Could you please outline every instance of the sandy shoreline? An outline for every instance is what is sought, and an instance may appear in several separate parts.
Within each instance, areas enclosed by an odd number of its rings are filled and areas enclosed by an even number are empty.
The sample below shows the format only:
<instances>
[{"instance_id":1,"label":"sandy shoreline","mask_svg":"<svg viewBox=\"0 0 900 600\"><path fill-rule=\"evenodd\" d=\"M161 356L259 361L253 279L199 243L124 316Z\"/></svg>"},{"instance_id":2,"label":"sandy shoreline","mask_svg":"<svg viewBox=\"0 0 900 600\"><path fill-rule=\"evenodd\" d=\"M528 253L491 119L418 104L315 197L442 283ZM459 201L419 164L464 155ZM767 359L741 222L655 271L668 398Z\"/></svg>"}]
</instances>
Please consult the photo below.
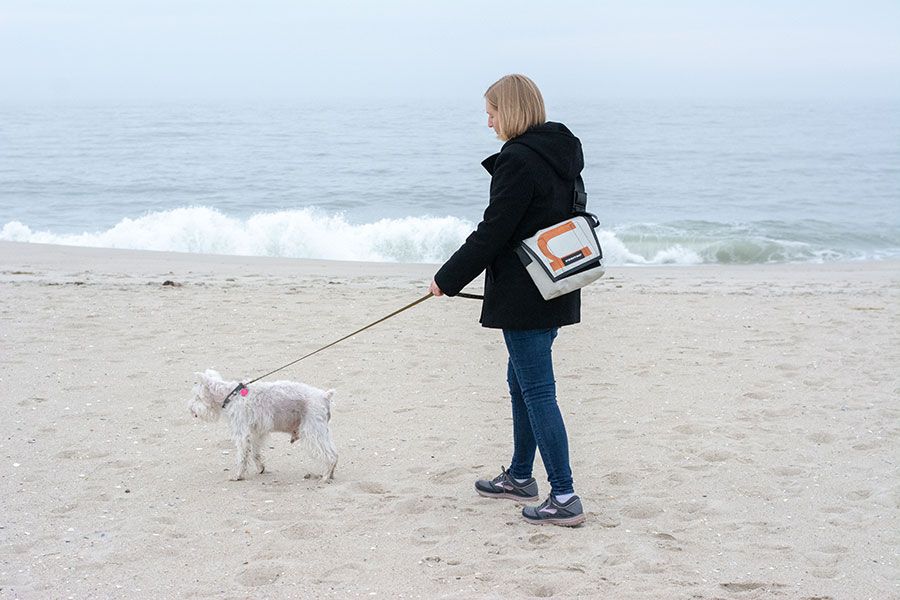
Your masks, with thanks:
<instances>
[{"instance_id":1,"label":"sandy shoreline","mask_svg":"<svg viewBox=\"0 0 900 600\"><path fill-rule=\"evenodd\" d=\"M477 498L471 487L475 477L492 476L507 463L511 436L505 386L505 354L499 332L479 328L477 301L436 298L287 370L286 377L337 389L334 430L341 458L333 485L303 478L315 466L283 436L271 437L267 473L241 482L228 482L234 455L224 423L197 423L185 410L194 372L211 366L234 378L254 376L291 360L421 297L436 267L107 250L0 242L0 382L7 414L0 425L0 483L5 511L0 533L0 598L347 598L833 598L900 598L900 262L725 267L612 268L608 278L585 292L583 324L562 330L555 346L560 401L570 434L576 490L583 497L590 520L579 529L537 528L521 521L515 503ZM547 491L541 464L534 474Z\"/></svg>"}]
</instances>

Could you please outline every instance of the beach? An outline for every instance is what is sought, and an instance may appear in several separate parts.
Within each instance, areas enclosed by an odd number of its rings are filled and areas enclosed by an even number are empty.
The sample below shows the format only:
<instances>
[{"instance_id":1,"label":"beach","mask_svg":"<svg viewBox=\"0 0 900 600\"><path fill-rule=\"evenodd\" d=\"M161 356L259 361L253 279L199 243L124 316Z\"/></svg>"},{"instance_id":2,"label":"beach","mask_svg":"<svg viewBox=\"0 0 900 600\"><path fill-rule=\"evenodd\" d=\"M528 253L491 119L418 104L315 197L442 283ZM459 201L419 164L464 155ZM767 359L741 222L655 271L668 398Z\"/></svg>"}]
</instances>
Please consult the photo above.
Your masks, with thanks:
<instances>
[{"instance_id":1,"label":"beach","mask_svg":"<svg viewBox=\"0 0 900 600\"><path fill-rule=\"evenodd\" d=\"M0 381L6 414L0 423L0 480L4 516L0 525L0 598L431 598L900 599L900 261L729 266L615 267L583 293L582 324L562 329L554 347L559 402L567 425L576 487L589 518L579 528L536 527L520 519L521 504L476 496L473 480L493 477L510 461L511 419L505 381L506 355L500 332L479 327L479 301L436 297L273 376L336 390L332 426L340 457L334 483L304 477L319 467L283 433L269 437L266 473L231 482L235 460L225 421L207 424L186 410L196 372L212 367L230 379L251 379L319 348L423 296L436 266L204 255L0 242ZM539 458L535 471L543 495L549 490Z\"/></svg>"}]
</instances>

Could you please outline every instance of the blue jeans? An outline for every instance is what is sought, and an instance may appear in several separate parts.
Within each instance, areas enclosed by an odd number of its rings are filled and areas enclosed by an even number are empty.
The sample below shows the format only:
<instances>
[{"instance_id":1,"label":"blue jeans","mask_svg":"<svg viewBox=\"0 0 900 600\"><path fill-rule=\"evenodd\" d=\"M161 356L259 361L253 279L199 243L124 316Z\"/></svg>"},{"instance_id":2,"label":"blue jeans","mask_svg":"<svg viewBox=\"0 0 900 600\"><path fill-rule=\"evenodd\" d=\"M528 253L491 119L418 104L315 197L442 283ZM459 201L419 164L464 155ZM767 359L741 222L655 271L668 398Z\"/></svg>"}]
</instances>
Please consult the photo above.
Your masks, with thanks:
<instances>
[{"instance_id":1,"label":"blue jeans","mask_svg":"<svg viewBox=\"0 0 900 600\"><path fill-rule=\"evenodd\" d=\"M540 451L551 487L551 493L558 495L574 492L569 458L567 434L561 413L556 400L556 389L552 363L551 347L559 328L531 330L503 330L504 339L509 353L507 376L512 404L514 450L509 472L512 477L522 480L531 477L536 448Z\"/></svg>"}]
</instances>

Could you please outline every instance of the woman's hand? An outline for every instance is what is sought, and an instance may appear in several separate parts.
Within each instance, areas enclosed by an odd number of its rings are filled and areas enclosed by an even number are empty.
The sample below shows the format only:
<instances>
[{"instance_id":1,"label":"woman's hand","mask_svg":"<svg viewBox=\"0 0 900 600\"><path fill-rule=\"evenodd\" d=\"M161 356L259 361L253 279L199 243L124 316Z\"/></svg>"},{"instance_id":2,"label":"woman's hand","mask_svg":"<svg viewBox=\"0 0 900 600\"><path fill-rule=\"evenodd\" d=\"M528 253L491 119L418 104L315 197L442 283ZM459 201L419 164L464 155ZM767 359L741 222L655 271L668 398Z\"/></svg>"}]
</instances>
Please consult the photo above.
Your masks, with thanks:
<instances>
[{"instance_id":1,"label":"woman's hand","mask_svg":"<svg viewBox=\"0 0 900 600\"><path fill-rule=\"evenodd\" d=\"M433 279L430 285L429 290L433 295L437 297L442 296L444 295L442 291L434 280Z\"/></svg>"}]
</instances>

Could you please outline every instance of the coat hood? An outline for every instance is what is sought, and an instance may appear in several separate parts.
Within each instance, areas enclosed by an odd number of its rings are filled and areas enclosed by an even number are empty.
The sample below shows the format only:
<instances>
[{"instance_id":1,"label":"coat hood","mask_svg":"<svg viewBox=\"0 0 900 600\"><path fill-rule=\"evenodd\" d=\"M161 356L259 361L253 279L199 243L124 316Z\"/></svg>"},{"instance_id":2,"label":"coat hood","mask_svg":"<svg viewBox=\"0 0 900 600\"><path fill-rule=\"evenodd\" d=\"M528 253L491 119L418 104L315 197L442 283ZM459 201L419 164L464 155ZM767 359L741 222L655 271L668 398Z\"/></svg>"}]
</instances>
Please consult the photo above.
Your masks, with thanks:
<instances>
[{"instance_id":1,"label":"coat hood","mask_svg":"<svg viewBox=\"0 0 900 600\"><path fill-rule=\"evenodd\" d=\"M544 159L561 178L569 180L575 179L581 172L584 166L584 159L580 140L563 124L549 121L541 125L534 126L522 134L506 142L503 147L513 144L520 144L528 147Z\"/></svg>"}]
</instances>

